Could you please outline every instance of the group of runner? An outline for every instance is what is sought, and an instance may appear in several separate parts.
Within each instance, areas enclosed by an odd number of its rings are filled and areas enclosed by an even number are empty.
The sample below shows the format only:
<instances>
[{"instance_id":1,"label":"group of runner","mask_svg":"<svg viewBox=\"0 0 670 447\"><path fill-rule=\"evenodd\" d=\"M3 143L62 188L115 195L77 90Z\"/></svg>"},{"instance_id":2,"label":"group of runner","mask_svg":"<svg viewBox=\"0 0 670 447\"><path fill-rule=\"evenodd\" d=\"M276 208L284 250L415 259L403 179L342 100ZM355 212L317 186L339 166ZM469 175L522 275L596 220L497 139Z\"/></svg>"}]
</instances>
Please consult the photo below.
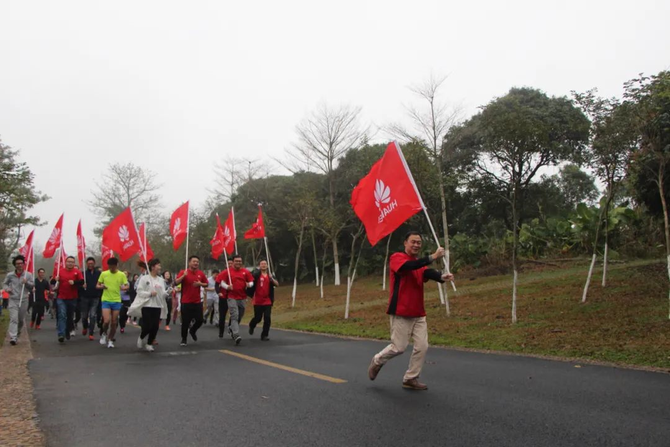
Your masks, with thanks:
<instances>
[{"instance_id":1,"label":"group of runner","mask_svg":"<svg viewBox=\"0 0 670 447\"><path fill-rule=\"evenodd\" d=\"M263 320L261 340L268 341L271 322L271 311L274 300L274 290L279 284L269 271L267 262L262 260L252 273L244 267L242 257L235 254L223 271L213 270L208 278L200 268L200 258L194 255L188 258L188 268L180 271L174 279L168 270L163 273L160 259L151 259L148 263L138 262L140 273L129 279L128 273L119 270L119 261L115 257L108 260L108 270L102 271L96 267L95 258L88 257L84 273L76 267L74 257L68 257L63 268L50 280L46 278L44 269L40 268L36 278L25 270L25 258L20 255L13 258L14 271L8 273L3 283L3 291L7 294L10 319L8 332L11 346L17 344L28 309L32 308L30 323L31 329L39 330L49 304L54 310L51 317L56 319L58 342L64 343L76 334L78 321L82 322L82 335L95 340L96 326L99 330L99 344L114 349L118 327L123 334L127 320L142 327L137 342L137 348L153 352L161 322L165 321L165 330L170 331L170 323L175 324L181 314L181 346L188 346L188 336L194 341L198 341L197 332L208 317L211 324L218 313L219 339L224 337L227 313L229 314L228 331L237 346L241 341L239 324L244 316L247 298L251 297L255 315L249 326L249 333L253 334L256 326Z\"/></svg>"}]
</instances>

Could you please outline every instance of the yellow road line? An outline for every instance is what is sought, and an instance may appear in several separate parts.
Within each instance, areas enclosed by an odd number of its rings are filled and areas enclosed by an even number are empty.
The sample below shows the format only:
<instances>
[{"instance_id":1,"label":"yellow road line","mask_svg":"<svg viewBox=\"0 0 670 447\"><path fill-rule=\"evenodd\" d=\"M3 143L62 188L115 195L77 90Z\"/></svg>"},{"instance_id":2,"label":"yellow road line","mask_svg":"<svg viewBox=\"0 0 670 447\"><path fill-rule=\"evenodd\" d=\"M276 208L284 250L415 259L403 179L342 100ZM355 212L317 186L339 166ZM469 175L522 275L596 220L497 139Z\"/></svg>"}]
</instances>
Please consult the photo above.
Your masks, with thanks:
<instances>
[{"instance_id":1,"label":"yellow road line","mask_svg":"<svg viewBox=\"0 0 670 447\"><path fill-rule=\"evenodd\" d=\"M260 364L306 376L329 382L339 384L346 383L346 380L335 378L328 376L287 366L242 354L227 350L220 350L220 352L243 359Z\"/></svg>"}]
</instances>

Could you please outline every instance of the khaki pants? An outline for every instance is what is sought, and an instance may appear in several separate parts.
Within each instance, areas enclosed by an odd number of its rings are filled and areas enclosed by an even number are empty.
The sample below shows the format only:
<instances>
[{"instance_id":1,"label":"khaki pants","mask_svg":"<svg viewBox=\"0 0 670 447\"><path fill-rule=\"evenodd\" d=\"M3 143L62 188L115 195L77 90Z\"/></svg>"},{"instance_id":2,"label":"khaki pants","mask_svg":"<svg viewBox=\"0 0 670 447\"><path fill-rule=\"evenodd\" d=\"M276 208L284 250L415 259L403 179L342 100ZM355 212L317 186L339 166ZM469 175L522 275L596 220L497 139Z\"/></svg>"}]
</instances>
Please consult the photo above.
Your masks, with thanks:
<instances>
[{"instance_id":1,"label":"khaki pants","mask_svg":"<svg viewBox=\"0 0 670 447\"><path fill-rule=\"evenodd\" d=\"M402 354L406 349L411 339L413 342L413 351L410 358L409 367L404 376L403 380L406 381L419 377L424 363L428 347L428 339L426 317L412 318L408 318L396 316L391 316L390 321L391 343L374 357L374 362L378 365L384 365L392 358Z\"/></svg>"},{"instance_id":2,"label":"khaki pants","mask_svg":"<svg viewBox=\"0 0 670 447\"><path fill-rule=\"evenodd\" d=\"M10 299L8 307L10 316L10 321L8 331L10 339L17 340L24 325L25 317L29 303L27 297L22 300L20 307L18 299Z\"/></svg>"}]
</instances>

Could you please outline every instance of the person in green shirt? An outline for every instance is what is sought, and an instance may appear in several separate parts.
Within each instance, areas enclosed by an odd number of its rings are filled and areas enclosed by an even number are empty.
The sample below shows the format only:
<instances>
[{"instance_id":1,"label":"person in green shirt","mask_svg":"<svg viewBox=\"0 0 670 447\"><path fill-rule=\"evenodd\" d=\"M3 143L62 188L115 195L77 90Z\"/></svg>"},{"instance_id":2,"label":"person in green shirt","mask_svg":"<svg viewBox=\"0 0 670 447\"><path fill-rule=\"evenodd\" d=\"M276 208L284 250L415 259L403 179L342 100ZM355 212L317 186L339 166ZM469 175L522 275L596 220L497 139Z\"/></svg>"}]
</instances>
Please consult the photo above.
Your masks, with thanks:
<instances>
[{"instance_id":1,"label":"person in green shirt","mask_svg":"<svg viewBox=\"0 0 670 447\"><path fill-rule=\"evenodd\" d=\"M108 260L109 270L102 272L98 280L97 288L103 290L101 301L102 305L103 324L102 335L100 341L101 345L107 345L108 348L114 348L114 338L118 321L119 314L122 306L121 291L127 291L129 287L127 276L123 272L118 270L118 259L113 257Z\"/></svg>"}]
</instances>

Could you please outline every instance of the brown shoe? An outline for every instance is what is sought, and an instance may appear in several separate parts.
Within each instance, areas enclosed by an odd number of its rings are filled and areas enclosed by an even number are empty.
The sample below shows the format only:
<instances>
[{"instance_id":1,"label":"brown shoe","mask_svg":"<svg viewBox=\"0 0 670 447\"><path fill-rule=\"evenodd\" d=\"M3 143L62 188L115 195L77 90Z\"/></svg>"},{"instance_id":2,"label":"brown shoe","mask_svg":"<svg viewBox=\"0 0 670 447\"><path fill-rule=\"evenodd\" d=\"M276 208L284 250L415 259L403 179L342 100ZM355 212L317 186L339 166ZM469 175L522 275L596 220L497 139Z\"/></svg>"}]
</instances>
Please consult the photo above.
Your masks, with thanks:
<instances>
[{"instance_id":1,"label":"brown shoe","mask_svg":"<svg viewBox=\"0 0 670 447\"><path fill-rule=\"evenodd\" d=\"M382 365L377 365L374 360L374 356L373 358L368 369L368 373L370 380L375 380L378 374L382 367Z\"/></svg>"},{"instance_id":2,"label":"brown shoe","mask_svg":"<svg viewBox=\"0 0 670 447\"><path fill-rule=\"evenodd\" d=\"M403 385L402 383L403 388L414 390L426 390L428 389L427 385L422 383L418 381L418 378L414 378L414 379L403 381Z\"/></svg>"}]
</instances>

